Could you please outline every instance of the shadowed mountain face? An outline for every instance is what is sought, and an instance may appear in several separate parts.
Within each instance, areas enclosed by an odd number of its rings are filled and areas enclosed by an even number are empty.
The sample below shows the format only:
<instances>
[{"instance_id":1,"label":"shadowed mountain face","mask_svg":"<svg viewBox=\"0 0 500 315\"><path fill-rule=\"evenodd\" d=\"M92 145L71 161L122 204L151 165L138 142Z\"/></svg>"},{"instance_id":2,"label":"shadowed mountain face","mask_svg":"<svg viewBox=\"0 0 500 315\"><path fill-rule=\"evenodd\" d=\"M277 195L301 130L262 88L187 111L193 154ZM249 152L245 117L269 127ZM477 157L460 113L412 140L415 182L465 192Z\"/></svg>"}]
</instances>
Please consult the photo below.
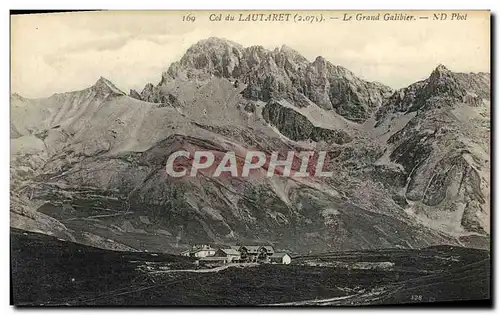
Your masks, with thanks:
<instances>
[{"instance_id":1,"label":"shadowed mountain face","mask_svg":"<svg viewBox=\"0 0 500 315\"><path fill-rule=\"evenodd\" d=\"M454 73L440 65L429 78L394 92L381 84L364 81L350 72L319 57L310 62L288 47L268 51L258 46L246 48L222 39L211 38L193 45L181 59L164 72L159 85L148 84L141 93L132 90L128 96L103 77L86 90L57 94L45 99L27 99L17 95L11 96L11 225L17 228L54 235L60 238L98 247L125 250L178 252L194 243L234 244L240 242L269 244L298 253L397 247L410 248L439 244L456 244L489 248L490 100L489 74ZM170 153L180 150L209 150L218 156L233 150L242 159L247 150L260 150L267 153L312 150L328 152L328 168L334 176L326 178L267 178L265 166L248 178L212 177L202 170L198 177L174 178L166 176L165 165Z\"/></svg>"}]
</instances>

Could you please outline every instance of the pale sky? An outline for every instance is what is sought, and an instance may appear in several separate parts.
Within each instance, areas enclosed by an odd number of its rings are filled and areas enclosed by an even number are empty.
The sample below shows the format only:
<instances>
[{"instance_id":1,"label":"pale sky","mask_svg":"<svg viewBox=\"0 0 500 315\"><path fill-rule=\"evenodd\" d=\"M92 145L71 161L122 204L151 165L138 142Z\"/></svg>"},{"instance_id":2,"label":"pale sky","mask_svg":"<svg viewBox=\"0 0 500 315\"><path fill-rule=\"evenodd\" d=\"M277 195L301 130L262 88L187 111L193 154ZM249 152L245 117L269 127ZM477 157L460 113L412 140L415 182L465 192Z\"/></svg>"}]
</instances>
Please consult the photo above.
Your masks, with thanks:
<instances>
[{"instance_id":1,"label":"pale sky","mask_svg":"<svg viewBox=\"0 0 500 315\"><path fill-rule=\"evenodd\" d=\"M468 12L466 21L432 21L432 12L405 12L420 16L429 16L428 20L418 19L414 21L341 21L344 12L323 12L324 17L337 16L340 20L327 20L321 23L301 24L291 22L209 22L209 15L213 13L226 14L230 11L205 11L191 12L196 18L195 22L182 22L182 16L189 12L141 11L137 12L120 11L112 12L63 13L15 16L11 16L11 90L27 97L44 97L57 93L83 89L92 85L101 76L106 77L126 93L131 88L141 91L145 84L150 82L156 85L160 80L162 71L166 70L171 63L179 60L188 48L199 40L214 36L229 39L244 46L261 45L270 50L287 44L312 61L320 55L334 64L346 67L362 78L371 81L378 81L394 88L400 88L427 77L438 64L443 64L451 70L459 72L490 72L490 16L488 11ZM240 13L247 14L251 11L232 12L237 18ZM363 14L376 14L365 10ZM309 10L308 14L320 14ZM358 12L345 12L352 15Z\"/></svg>"}]
</instances>

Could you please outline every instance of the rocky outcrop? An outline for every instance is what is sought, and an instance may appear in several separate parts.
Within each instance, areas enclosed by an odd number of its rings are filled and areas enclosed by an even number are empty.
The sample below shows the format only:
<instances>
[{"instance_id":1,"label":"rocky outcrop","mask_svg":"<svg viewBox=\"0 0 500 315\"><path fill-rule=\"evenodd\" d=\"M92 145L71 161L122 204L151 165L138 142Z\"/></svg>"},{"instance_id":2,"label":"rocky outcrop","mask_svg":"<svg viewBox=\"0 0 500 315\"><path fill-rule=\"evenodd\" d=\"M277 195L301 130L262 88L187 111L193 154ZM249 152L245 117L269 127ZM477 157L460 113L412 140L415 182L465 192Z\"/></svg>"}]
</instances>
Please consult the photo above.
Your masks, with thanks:
<instances>
[{"instance_id":1,"label":"rocky outcrop","mask_svg":"<svg viewBox=\"0 0 500 315\"><path fill-rule=\"evenodd\" d=\"M132 89L130 89L129 96L136 99L141 100L142 100L141 96L136 90Z\"/></svg>"},{"instance_id":2,"label":"rocky outcrop","mask_svg":"<svg viewBox=\"0 0 500 315\"><path fill-rule=\"evenodd\" d=\"M153 84L149 83L145 87L139 96L141 100L148 102L155 103L159 103L159 107L179 107L183 105L174 94L170 93L166 93L162 92L160 88L152 85Z\"/></svg>"},{"instance_id":3,"label":"rocky outcrop","mask_svg":"<svg viewBox=\"0 0 500 315\"><path fill-rule=\"evenodd\" d=\"M159 88L150 83L148 83L144 88L140 95L140 99L141 99L147 102L157 103L161 103L162 97L161 93Z\"/></svg>"}]
</instances>

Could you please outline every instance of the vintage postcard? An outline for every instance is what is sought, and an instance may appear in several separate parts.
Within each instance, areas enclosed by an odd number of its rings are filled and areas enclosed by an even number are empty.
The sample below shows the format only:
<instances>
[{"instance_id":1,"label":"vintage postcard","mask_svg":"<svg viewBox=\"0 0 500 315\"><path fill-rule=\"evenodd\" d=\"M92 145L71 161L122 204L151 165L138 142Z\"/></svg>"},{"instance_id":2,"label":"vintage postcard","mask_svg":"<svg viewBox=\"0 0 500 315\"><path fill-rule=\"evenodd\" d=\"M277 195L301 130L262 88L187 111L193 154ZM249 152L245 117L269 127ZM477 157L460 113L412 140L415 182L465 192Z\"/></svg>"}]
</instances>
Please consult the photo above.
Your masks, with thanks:
<instances>
[{"instance_id":1,"label":"vintage postcard","mask_svg":"<svg viewBox=\"0 0 500 315\"><path fill-rule=\"evenodd\" d=\"M11 275L12 304L18 306L319 306L414 305L449 302L490 305L490 177L490 98L490 11L97 11L11 15L10 179Z\"/></svg>"}]
</instances>

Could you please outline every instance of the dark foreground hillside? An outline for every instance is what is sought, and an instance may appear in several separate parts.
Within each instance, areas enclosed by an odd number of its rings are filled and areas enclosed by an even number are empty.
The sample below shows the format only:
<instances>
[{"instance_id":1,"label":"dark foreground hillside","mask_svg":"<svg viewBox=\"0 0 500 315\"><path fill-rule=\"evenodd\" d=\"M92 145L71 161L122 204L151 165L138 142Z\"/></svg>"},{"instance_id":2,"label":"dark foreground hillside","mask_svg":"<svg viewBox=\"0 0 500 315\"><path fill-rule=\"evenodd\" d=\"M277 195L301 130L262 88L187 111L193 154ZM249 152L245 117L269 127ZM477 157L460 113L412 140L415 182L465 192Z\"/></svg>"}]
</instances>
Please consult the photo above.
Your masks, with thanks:
<instances>
[{"instance_id":1,"label":"dark foreground hillside","mask_svg":"<svg viewBox=\"0 0 500 315\"><path fill-rule=\"evenodd\" d=\"M349 252L294 258L291 265L234 266L211 269L202 269L195 266L190 258L163 254L107 251L74 243L61 241L51 236L11 229L11 267L13 304L28 306L119 305L255 305L271 304L292 305L354 305L416 303L473 300L485 301L490 299L490 256L488 251L446 246L417 250L394 250Z\"/></svg>"}]
</instances>

